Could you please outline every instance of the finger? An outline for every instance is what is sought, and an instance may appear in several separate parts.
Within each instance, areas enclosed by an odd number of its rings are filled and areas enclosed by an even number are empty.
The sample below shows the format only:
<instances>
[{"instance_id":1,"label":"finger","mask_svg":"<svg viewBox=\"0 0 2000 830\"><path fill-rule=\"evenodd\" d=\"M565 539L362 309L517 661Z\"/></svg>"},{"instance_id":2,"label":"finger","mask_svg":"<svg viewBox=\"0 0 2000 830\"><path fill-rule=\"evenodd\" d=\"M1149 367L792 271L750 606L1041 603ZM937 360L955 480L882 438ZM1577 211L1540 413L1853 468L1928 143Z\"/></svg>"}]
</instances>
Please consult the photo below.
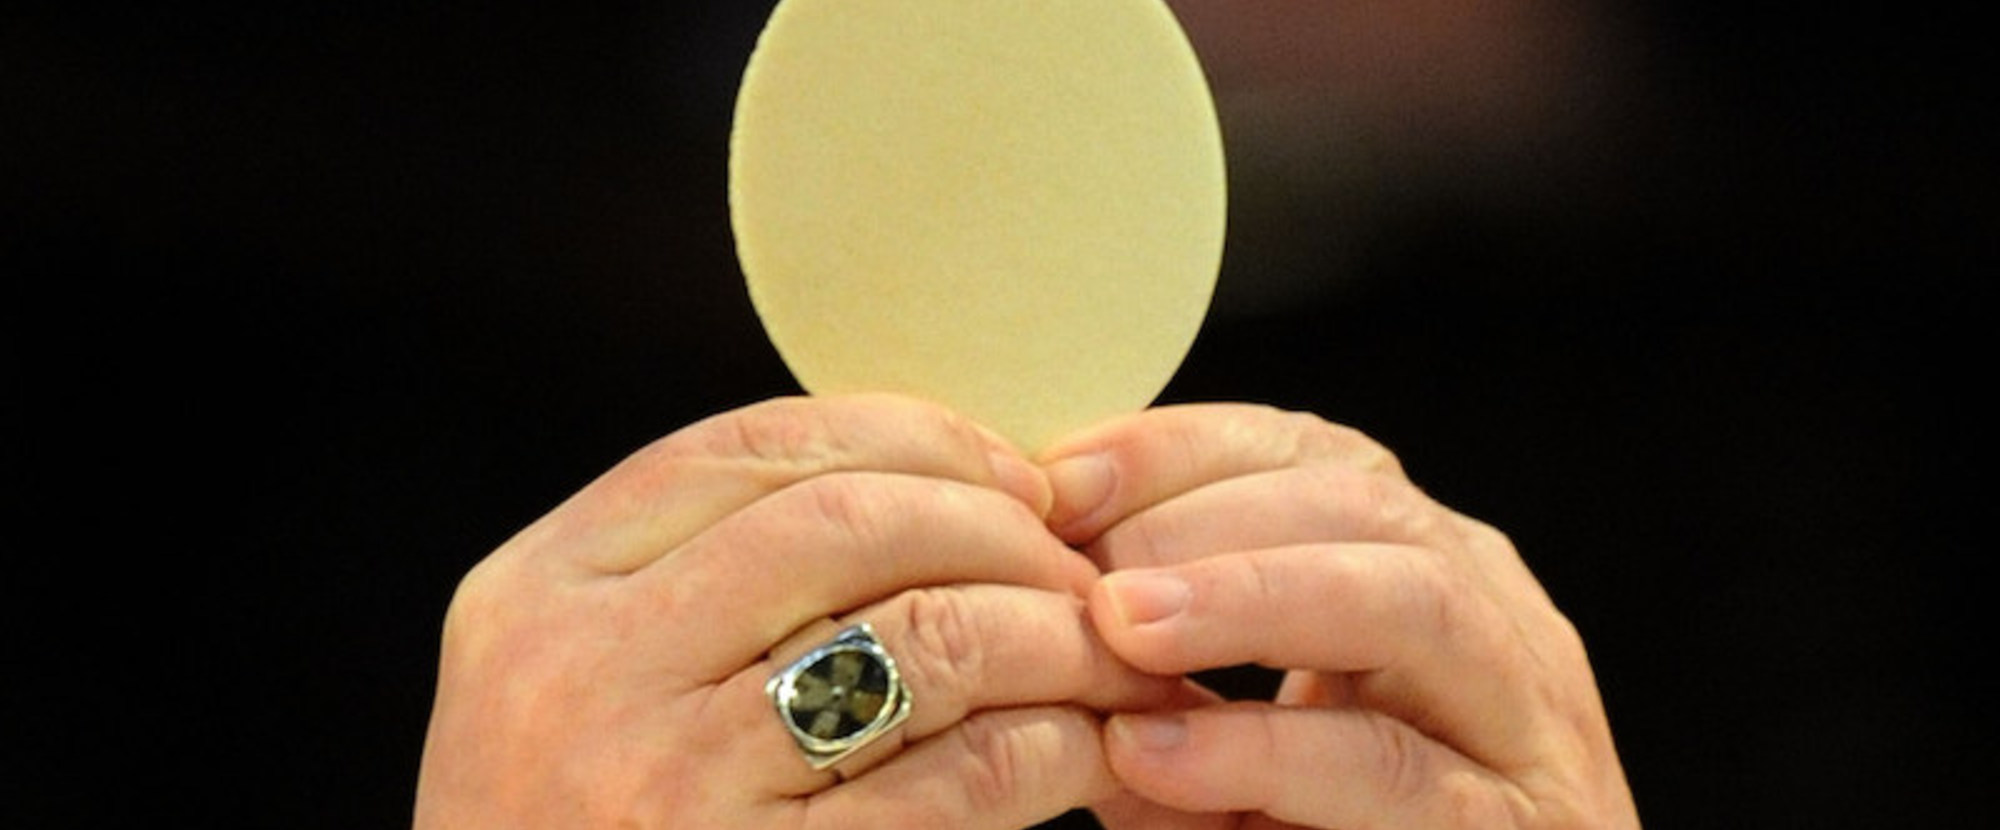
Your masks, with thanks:
<instances>
[{"instance_id":1,"label":"finger","mask_svg":"<svg viewBox=\"0 0 2000 830\"><path fill-rule=\"evenodd\" d=\"M1229 704L1164 715L1116 715L1105 729L1106 760L1125 788L1165 806L1191 812L1256 812L1287 822L1315 828L1457 830L1516 827L1529 809L1529 802L1513 784L1400 721L1370 711L1289 708L1265 704Z\"/></svg>"},{"instance_id":2,"label":"finger","mask_svg":"<svg viewBox=\"0 0 2000 830\"><path fill-rule=\"evenodd\" d=\"M1128 570L1106 575L1093 590L1088 607L1105 641L1126 660L1155 673L1182 673L1251 662L1273 667L1350 672L1378 670L1423 638L1426 588L1419 587L1420 557L1391 547L1356 545L1287 548L1228 554L1169 568Z\"/></svg>"},{"instance_id":3,"label":"finger","mask_svg":"<svg viewBox=\"0 0 2000 830\"><path fill-rule=\"evenodd\" d=\"M842 626L869 621L893 653L918 705L905 733L911 742L937 734L979 710L1064 702L1099 711L1129 711L1161 707L1182 699L1183 683L1179 678L1142 673L1116 657L1090 627L1081 598L1036 590L993 585L967 585L906 592L841 621Z\"/></svg>"},{"instance_id":4,"label":"finger","mask_svg":"<svg viewBox=\"0 0 2000 830\"><path fill-rule=\"evenodd\" d=\"M1111 796L1118 788L1105 765L1097 719L1074 707L1039 707L984 712L914 746L890 761L854 779L798 802L804 812L795 826L809 830L872 827L961 828L965 830L1014 830L1051 819L1065 812Z\"/></svg>"},{"instance_id":5,"label":"finger","mask_svg":"<svg viewBox=\"0 0 2000 830\"><path fill-rule=\"evenodd\" d=\"M1240 817L1229 813L1211 812L1198 813L1179 810L1153 801L1128 790L1109 799L1090 806L1090 810L1104 830L1239 830Z\"/></svg>"},{"instance_id":6,"label":"finger","mask_svg":"<svg viewBox=\"0 0 2000 830\"><path fill-rule=\"evenodd\" d=\"M1440 555L1423 549L1368 545L1334 545L1284 548L1219 556L1165 569L1118 572L1105 577L1089 599L1093 622L1113 651L1142 670L1171 674L1250 663L1279 668L1353 674L1348 687L1358 703L1416 724L1496 769L1510 769L1542 757L1575 732L1552 718L1579 678L1570 676L1566 660L1549 660L1524 645L1524 628L1541 624L1538 617L1508 614Z\"/></svg>"},{"instance_id":7,"label":"finger","mask_svg":"<svg viewBox=\"0 0 2000 830\"><path fill-rule=\"evenodd\" d=\"M1009 492L1036 513L1046 512L1052 498L1043 475L1000 438L964 418L935 405L888 395L777 399L709 418L662 438L622 461L510 542L508 548L559 552L565 561L597 573L629 573L666 554L724 516L798 482L840 471L885 471L953 480Z\"/></svg>"},{"instance_id":8,"label":"finger","mask_svg":"<svg viewBox=\"0 0 2000 830\"><path fill-rule=\"evenodd\" d=\"M1066 594L993 585L964 585L906 592L839 620L813 625L772 651L772 656L726 681L714 703L713 716L721 721L747 725L736 743L711 765L721 781L752 782L770 792L792 796L818 791L830 783L826 773L811 769L781 724L764 689L765 680L846 627L866 622L894 661L912 701L910 720L838 767L848 777L912 744L947 730L975 712L1069 702L1097 711L1132 711L1199 702L1179 679L1143 674L1113 656L1087 624L1081 600Z\"/></svg>"},{"instance_id":9,"label":"finger","mask_svg":"<svg viewBox=\"0 0 2000 830\"><path fill-rule=\"evenodd\" d=\"M1321 542L1362 541L1447 548L1459 532L1459 518L1402 478L1330 463L1316 463L1223 479L1177 495L1121 521L1089 544L1090 555L1106 570L1172 565L1215 553Z\"/></svg>"},{"instance_id":10,"label":"finger","mask_svg":"<svg viewBox=\"0 0 2000 830\"><path fill-rule=\"evenodd\" d=\"M1049 534L1032 512L1015 499L991 490L939 479L877 473L844 473L817 477L771 495L729 516L685 544L682 550L623 580L617 589L633 597L615 606L634 616L630 628L640 647L674 655L674 669L691 682L704 683L727 677L766 653L774 644L810 622L845 613L913 588L970 583L1015 585L1081 596L1097 575L1088 561ZM691 637L685 628L653 625L653 620L666 619L728 621Z\"/></svg>"},{"instance_id":11,"label":"finger","mask_svg":"<svg viewBox=\"0 0 2000 830\"><path fill-rule=\"evenodd\" d=\"M1203 404L1158 408L1110 422L1057 444L1039 455L1053 488L1054 504L1048 515L1049 526L1070 543L1086 543L1123 518L1205 484L1257 472L1310 463L1328 463L1401 476L1401 466L1390 452L1357 431L1305 414L1243 404Z\"/></svg>"}]
</instances>

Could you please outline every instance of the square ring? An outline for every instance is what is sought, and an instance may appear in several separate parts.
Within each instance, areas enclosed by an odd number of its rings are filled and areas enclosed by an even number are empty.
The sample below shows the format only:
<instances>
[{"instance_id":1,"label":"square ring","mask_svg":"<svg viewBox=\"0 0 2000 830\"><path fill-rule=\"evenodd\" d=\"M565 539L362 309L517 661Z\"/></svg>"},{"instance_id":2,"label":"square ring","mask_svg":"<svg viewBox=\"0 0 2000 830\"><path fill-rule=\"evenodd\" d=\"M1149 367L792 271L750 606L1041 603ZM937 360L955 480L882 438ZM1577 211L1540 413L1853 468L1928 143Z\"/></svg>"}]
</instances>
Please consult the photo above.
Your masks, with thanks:
<instances>
[{"instance_id":1,"label":"square ring","mask_svg":"<svg viewBox=\"0 0 2000 830\"><path fill-rule=\"evenodd\" d=\"M798 745L804 758L816 770L825 770L892 731L909 717L912 700L895 663L868 622L849 627L771 676L765 688L785 728Z\"/></svg>"}]
</instances>

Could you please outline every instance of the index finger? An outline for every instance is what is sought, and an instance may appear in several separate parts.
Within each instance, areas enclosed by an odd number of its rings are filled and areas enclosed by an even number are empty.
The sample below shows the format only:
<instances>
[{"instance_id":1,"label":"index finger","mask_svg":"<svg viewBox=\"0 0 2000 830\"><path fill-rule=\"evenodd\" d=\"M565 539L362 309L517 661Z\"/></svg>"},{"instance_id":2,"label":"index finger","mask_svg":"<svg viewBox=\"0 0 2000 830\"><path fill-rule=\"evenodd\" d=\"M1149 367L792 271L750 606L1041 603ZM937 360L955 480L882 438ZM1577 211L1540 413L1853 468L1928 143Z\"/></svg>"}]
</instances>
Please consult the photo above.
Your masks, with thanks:
<instances>
[{"instance_id":1,"label":"index finger","mask_svg":"<svg viewBox=\"0 0 2000 830\"><path fill-rule=\"evenodd\" d=\"M1047 523L1065 542L1085 544L1127 517L1210 483L1305 464L1330 463L1404 478L1402 468L1393 453L1358 431L1308 414L1249 404L1197 404L1157 408L1115 420L1060 442L1039 456L1053 489L1053 505Z\"/></svg>"},{"instance_id":2,"label":"index finger","mask_svg":"<svg viewBox=\"0 0 2000 830\"><path fill-rule=\"evenodd\" d=\"M1564 757L1548 748L1576 733L1559 719L1569 712L1595 710L1578 695L1594 687L1576 630L1551 607L1519 608L1483 585L1480 576L1455 564L1452 556L1424 548L1360 543L1298 546L1227 554L1165 568L1116 572L1099 580L1088 606L1097 630L1114 652L1143 671L1166 674L1253 663L1269 667L1354 675L1361 705L1419 726L1496 770L1520 769L1543 757Z\"/></svg>"},{"instance_id":3,"label":"index finger","mask_svg":"<svg viewBox=\"0 0 2000 830\"><path fill-rule=\"evenodd\" d=\"M1052 497L1043 474L996 434L941 406L899 396L871 395L776 399L714 416L674 432L629 456L508 542L503 550L558 556L592 574L628 574L647 566L727 516L771 494L811 478L838 472L884 472L951 480L1006 492L1039 514L1047 513Z\"/></svg>"}]
</instances>

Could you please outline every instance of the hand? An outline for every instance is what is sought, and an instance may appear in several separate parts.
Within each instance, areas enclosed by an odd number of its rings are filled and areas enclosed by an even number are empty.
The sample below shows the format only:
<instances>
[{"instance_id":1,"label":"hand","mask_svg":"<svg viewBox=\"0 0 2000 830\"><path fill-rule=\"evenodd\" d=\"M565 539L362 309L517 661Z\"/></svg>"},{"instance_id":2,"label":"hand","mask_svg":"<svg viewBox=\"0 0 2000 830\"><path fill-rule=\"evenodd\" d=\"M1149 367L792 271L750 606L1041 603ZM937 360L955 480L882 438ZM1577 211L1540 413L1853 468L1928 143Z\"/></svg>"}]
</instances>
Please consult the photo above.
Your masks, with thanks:
<instances>
[{"instance_id":1,"label":"hand","mask_svg":"<svg viewBox=\"0 0 2000 830\"><path fill-rule=\"evenodd\" d=\"M1095 711L1162 707L1185 693L1178 681L1144 675L1111 658L1086 621L1082 596L1099 574L1087 560L1052 536L1041 522L1052 495L1041 472L987 433L932 406L875 396L769 402L695 424L633 455L490 555L464 578L446 618L437 695L419 779L417 828L688 827L714 828L1021 827L1110 795L1117 787L1105 764ZM794 657L856 621L869 621L902 672L915 705L907 723L830 771L811 769L774 710L764 683Z\"/></svg>"},{"instance_id":2,"label":"hand","mask_svg":"<svg viewBox=\"0 0 2000 830\"><path fill-rule=\"evenodd\" d=\"M1357 432L1308 417L1250 406L1159 408L1066 440L1045 455L1056 498L1050 525L1108 572L1089 596L1090 617L1113 652L1138 667L1167 675L1251 663L1289 670L1274 703L1212 703L1186 710L1111 717L1105 731L1108 762L1131 795L1097 806L1099 817L1110 830L1177 828L1636 828L1639 824L1582 643L1501 532L1436 504L1410 483L1392 454Z\"/></svg>"}]
</instances>

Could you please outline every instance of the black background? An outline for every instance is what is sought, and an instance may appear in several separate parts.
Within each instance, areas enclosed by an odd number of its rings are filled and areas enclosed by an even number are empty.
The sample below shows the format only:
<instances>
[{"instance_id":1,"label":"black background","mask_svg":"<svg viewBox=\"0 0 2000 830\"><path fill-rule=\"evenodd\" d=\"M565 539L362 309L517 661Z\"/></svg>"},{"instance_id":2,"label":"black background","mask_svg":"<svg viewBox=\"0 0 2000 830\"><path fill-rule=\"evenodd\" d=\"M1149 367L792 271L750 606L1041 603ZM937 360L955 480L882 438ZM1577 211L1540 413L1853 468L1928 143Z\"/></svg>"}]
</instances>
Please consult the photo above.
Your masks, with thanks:
<instances>
[{"instance_id":1,"label":"black background","mask_svg":"<svg viewBox=\"0 0 2000 830\"><path fill-rule=\"evenodd\" d=\"M768 3L607 3L562 11L506 3L433 8L362 5L22 9L0 16L0 272L6 275L11 480L6 755L25 761L0 798L6 827L162 825L359 828L406 824L433 675L438 625L456 578L493 546L629 451L698 417L796 389L759 330L736 269L726 208L727 133L735 89ZM1983 625L1985 391L1993 370L1972 356L1991 322L1974 285L1992 263L1989 60L1963 21L1927 9L1778 11L1662 3L1619 6L1621 85L1591 124L1498 160L1528 172L1473 188L1444 185L1391 165L1356 225L1297 223L1282 241L1239 214L1217 308L1165 400L1244 399L1315 411L1380 437L1433 494L1507 530L1585 636L1649 827L1962 826L1983 816L1995 769L1980 711L1994 698ZM1253 287L1283 241L1336 286L1258 303Z\"/></svg>"}]
</instances>

